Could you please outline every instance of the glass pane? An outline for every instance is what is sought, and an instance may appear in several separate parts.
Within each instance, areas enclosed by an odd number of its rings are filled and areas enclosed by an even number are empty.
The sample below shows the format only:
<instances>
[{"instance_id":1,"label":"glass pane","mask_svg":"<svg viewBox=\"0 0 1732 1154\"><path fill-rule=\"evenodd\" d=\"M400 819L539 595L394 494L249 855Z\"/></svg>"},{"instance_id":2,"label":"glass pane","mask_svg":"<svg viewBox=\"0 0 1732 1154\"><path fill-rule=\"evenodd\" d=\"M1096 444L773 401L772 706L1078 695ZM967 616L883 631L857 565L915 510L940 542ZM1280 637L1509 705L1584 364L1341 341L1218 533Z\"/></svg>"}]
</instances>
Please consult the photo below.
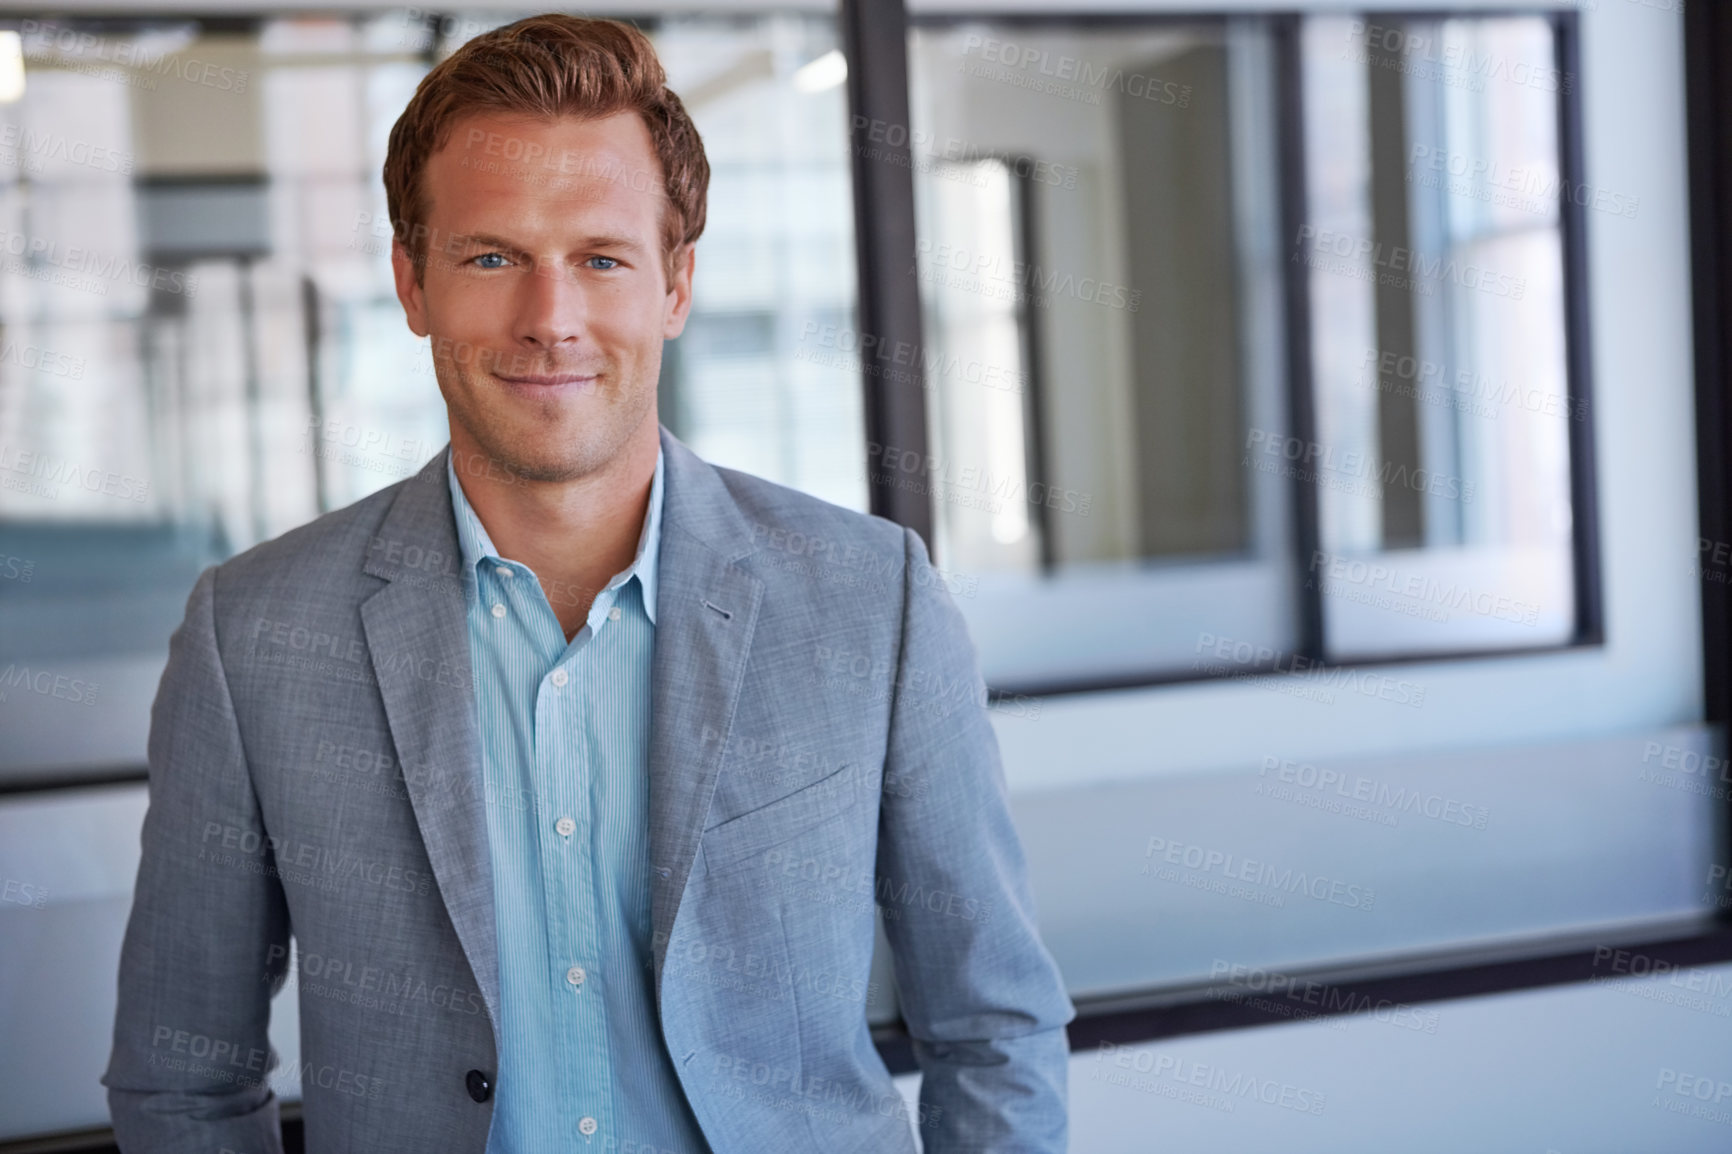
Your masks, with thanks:
<instances>
[{"instance_id":1,"label":"glass pane","mask_svg":"<svg viewBox=\"0 0 1732 1154\"><path fill-rule=\"evenodd\" d=\"M385 14L274 16L250 31L145 13L121 23L39 22L24 42L25 92L0 106L0 569L0 669L11 686L51 673L91 686L94 709L54 696L0 690L0 776L142 765L149 709L170 636L199 569L412 474L445 444L447 423L426 343L410 334L393 290L381 169L389 130L432 61L513 16L489 12L430 16L400 9ZM845 99L830 16L778 14L645 22L705 141L713 171L707 230L698 247L695 304L686 336L668 346L660 392L663 421L704 455L859 509L866 507L858 367L810 356L802 334L848 324L855 301Z\"/></svg>"},{"instance_id":2,"label":"glass pane","mask_svg":"<svg viewBox=\"0 0 1732 1154\"><path fill-rule=\"evenodd\" d=\"M1302 38L1308 215L1296 247L1309 268L1318 444L1301 447L1316 466L1322 547L1309 561L1309 579L1322 594L1328 650L1333 658L1554 644L1575 634L1569 455L1570 423L1585 414L1569 393L1565 344L1557 101L1560 84L1549 22L1528 17L1436 20L1320 18L1306 21Z\"/></svg>"},{"instance_id":3,"label":"glass pane","mask_svg":"<svg viewBox=\"0 0 1732 1154\"><path fill-rule=\"evenodd\" d=\"M706 459L790 485L853 509L867 509L862 394L858 366L822 347L821 335L850 325L855 303L854 224L847 140L846 74L832 17L790 14L747 19L669 18L653 34L668 75L703 136L712 171L706 232L699 244L693 308L685 334L667 346L662 387L662 421Z\"/></svg>"},{"instance_id":4,"label":"glass pane","mask_svg":"<svg viewBox=\"0 0 1732 1154\"><path fill-rule=\"evenodd\" d=\"M1270 38L1257 20L1069 26L1060 20L1035 26L969 21L925 23L910 34L911 109L928 403L936 562L954 574L989 684L1028 689L1112 677L1250 672L1292 649L1295 617L1286 492L1280 479L1248 467L1247 444L1284 430L1275 125Z\"/></svg>"}]
</instances>

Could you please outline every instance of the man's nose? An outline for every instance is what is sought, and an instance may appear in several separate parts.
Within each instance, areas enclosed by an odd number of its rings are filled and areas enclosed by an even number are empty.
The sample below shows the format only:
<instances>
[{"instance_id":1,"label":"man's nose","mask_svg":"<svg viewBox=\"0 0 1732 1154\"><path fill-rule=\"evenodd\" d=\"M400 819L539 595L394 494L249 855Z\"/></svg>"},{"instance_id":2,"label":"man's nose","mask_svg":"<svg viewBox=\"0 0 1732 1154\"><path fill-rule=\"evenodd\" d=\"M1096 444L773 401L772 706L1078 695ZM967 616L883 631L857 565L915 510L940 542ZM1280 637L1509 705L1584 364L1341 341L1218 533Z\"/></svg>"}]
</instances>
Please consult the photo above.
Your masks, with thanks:
<instances>
[{"instance_id":1,"label":"man's nose","mask_svg":"<svg viewBox=\"0 0 1732 1154\"><path fill-rule=\"evenodd\" d=\"M563 260L552 258L537 258L531 275L520 281L515 338L548 349L580 340L586 327L588 310L585 290L579 279Z\"/></svg>"}]
</instances>

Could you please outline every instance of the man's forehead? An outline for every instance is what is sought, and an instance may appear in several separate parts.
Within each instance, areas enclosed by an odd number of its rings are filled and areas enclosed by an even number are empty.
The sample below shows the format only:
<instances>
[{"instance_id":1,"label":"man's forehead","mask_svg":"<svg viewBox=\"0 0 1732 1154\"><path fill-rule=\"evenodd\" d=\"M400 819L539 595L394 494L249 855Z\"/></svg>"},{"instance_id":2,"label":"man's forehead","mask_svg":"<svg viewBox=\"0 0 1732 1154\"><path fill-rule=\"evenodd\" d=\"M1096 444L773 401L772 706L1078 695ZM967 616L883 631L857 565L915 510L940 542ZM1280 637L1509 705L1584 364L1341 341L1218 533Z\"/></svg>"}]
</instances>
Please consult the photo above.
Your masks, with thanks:
<instances>
[{"instance_id":1,"label":"man's forehead","mask_svg":"<svg viewBox=\"0 0 1732 1154\"><path fill-rule=\"evenodd\" d=\"M473 177L497 176L517 179L530 189L580 191L593 198L630 194L666 198L661 169L647 126L635 112L628 110L599 117L567 116L551 119L488 110L466 116L453 123L446 140L431 158L434 165Z\"/></svg>"}]
</instances>

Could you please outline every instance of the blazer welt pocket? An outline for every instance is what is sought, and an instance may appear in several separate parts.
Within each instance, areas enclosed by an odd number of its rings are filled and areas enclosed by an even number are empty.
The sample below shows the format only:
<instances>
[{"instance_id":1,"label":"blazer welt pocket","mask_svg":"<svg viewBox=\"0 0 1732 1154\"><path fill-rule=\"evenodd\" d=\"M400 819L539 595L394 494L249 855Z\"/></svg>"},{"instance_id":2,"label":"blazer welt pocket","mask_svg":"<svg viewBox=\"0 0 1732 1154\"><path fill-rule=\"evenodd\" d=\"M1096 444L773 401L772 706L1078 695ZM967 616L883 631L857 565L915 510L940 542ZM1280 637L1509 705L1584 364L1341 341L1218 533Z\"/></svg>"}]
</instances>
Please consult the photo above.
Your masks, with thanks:
<instances>
[{"instance_id":1,"label":"blazer welt pocket","mask_svg":"<svg viewBox=\"0 0 1732 1154\"><path fill-rule=\"evenodd\" d=\"M769 803L705 829L700 842L707 873L713 873L793 839L851 810L862 798L858 767L846 764L832 774Z\"/></svg>"}]
</instances>

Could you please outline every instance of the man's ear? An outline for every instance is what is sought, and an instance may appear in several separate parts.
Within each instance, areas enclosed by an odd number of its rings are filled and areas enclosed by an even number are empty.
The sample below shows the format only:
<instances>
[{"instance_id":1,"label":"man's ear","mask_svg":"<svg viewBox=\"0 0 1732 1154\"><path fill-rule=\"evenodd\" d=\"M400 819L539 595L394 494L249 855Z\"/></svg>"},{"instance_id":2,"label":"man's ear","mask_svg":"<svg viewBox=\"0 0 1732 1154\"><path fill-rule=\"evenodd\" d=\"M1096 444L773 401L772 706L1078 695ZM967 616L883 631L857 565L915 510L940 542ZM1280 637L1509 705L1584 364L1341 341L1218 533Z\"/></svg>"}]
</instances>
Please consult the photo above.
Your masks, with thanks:
<instances>
[{"instance_id":1,"label":"man's ear","mask_svg":"<svg viewBox=\"0 0 1732 1154\"><path fill-rule=\"evenodd\" d=\"M426 337L429 332L426 312L424 288L417 276L417 268L400 239L392 239L392 267L397 296L404 309L408 326L417 337Z\"/></svg>"},{"instance_id":2,"label":"man's ear","mask_svg":"<svg viewBox=\"0 0 1732 1154\"><path fill-rule=\"evenodd\" d=\"M664 322L664 339L673 339L681 335L691 308L693 278L695 266L695 245L687 244L676 255L674 263L674 273L669 285L665 301Z\"/></svg>"}]
</instances>

